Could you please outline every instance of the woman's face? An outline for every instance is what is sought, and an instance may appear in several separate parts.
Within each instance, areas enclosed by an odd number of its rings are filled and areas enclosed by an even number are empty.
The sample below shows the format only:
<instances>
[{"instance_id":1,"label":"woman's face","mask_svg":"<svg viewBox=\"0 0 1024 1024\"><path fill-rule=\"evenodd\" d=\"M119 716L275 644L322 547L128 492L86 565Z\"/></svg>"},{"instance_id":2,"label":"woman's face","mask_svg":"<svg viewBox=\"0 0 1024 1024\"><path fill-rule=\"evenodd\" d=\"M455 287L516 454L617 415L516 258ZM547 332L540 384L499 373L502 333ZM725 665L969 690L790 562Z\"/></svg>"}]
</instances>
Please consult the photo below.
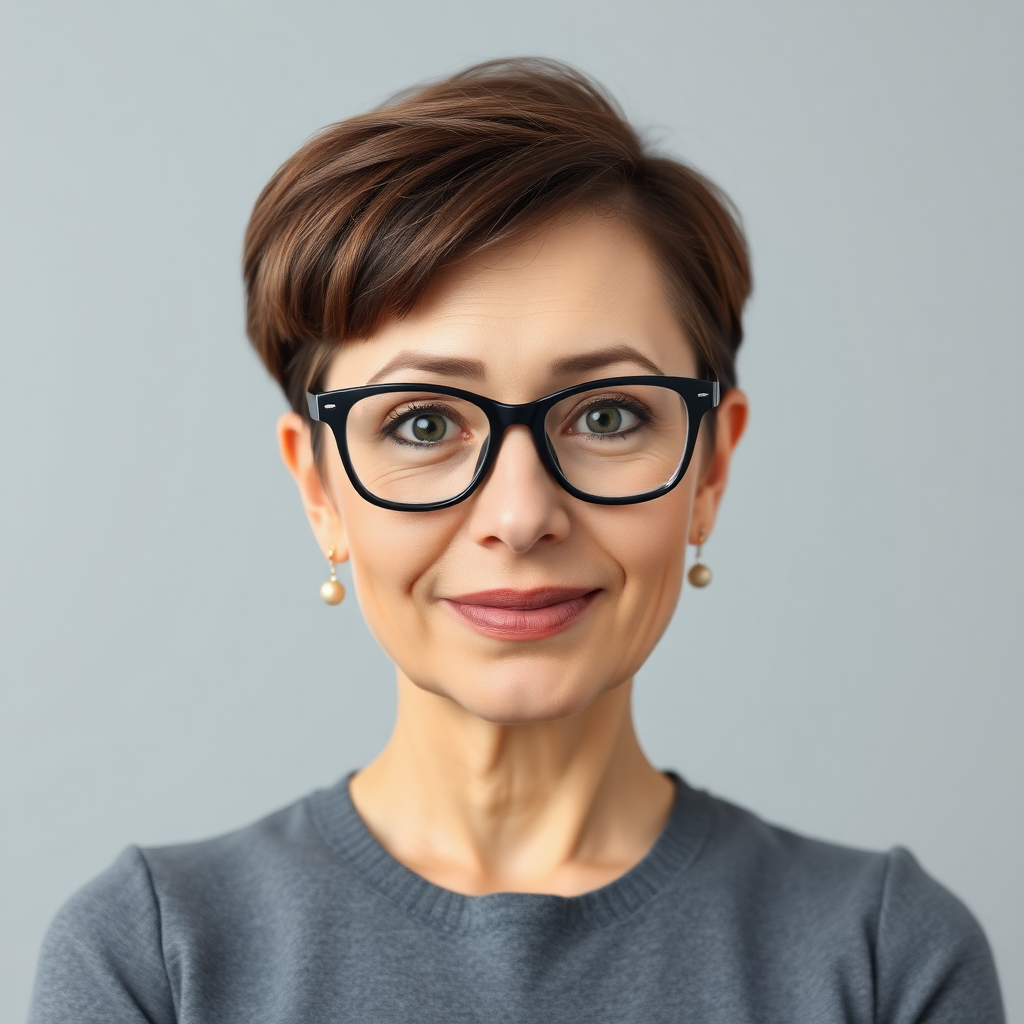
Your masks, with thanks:
<instances>
[{"instance_id":1,"label":"woman's face","mask_svg":"<svg viewBox=\"0 0 1024 1024\"><path fill-rule=\"evenodd\" d=\"M382 509L360 498L348 480L332 437L327 436L326 494L319 494L305 454L295 470L315 532L324 550L334 545L337 558L350 557L360 607L374 635L405 677L421 688L450 698L477 716L497 723L545 720L571 715L633 676L650 653L672 616L681 589L687 540L701 527L709 532L719 492L693 508L711 449L701 443L680 486L658 499L634 505L602 506L571 497L544 469L525 426L508 428L490 475L465 502L439 511L405 512ZM551 223L530 238L462 264L438 277L414 312L362 341L344 344L329 367L326 391L365 384L387 367L384 381L447 384L509 403L527 402L586 380L628 374L696 375L695 359L667 297L656 261L629 226L612 216L584 215Z\"/></svg>"}]
</instances>

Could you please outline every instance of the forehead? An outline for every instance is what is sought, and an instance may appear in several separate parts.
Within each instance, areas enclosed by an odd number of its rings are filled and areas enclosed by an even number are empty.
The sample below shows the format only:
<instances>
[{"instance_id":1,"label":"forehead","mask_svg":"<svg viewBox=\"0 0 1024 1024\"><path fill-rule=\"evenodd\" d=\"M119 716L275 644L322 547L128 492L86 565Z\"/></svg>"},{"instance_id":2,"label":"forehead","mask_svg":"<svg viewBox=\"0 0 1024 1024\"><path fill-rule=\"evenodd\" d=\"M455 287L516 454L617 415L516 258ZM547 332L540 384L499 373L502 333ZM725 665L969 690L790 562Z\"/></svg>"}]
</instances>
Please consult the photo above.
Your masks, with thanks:
<instances>
[{"instance_id":1,"label":"forehead","mask_svg":"<svg viewBox=\"0 0 1024 1024\"><path fill-rule=\"evenodd\" d=\"M689 377L696 371L693 355L668 296L663 277L652 253L631 227L617 216L588 213L553 221L518 242L491 249L440 274L408 317L389 323L368 339L345 343L334 358L325 383L328 389L356 386L373 380L433 382L457 378L460 385L509 402L527 401L576 381L622 373L660 372Z\"/></svg>"}]
</instances>

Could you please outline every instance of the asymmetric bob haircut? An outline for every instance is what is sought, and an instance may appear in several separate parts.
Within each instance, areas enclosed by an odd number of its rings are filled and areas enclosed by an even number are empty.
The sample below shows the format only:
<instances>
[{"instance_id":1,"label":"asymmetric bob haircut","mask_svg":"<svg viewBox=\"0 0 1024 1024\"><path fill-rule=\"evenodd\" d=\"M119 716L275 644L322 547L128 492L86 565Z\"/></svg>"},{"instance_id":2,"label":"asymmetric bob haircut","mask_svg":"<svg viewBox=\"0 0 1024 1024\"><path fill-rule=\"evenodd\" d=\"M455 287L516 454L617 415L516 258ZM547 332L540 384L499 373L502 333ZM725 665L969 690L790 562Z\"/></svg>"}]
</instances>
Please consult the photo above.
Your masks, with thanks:
<instances>
[{"instance_id":1,"label":"asymmetric bob haircut","mask_svg":"<svg viewBox=\"0 0 1024 1024\"><path fill-rule=\"evenodd\" d=\"M333 354L345 340L368 337L387 321L409 313L439 270L567 213L602 209L623 218L646 240L662 268L668 292L697 359L699 376L719 379L723 391L736 384L735 355L742 338L742 309L752 287L747 247L733 205L717 187L686 164L650 152L611 98L585 76L559 61L525 58L490 61L399 95L380 108L324 128L282 165L258 197L245 235L244 254L248 336L264 364L283 389L291 407L308 421L306 391L319 389Z\"/></svg>"}]
</instances>

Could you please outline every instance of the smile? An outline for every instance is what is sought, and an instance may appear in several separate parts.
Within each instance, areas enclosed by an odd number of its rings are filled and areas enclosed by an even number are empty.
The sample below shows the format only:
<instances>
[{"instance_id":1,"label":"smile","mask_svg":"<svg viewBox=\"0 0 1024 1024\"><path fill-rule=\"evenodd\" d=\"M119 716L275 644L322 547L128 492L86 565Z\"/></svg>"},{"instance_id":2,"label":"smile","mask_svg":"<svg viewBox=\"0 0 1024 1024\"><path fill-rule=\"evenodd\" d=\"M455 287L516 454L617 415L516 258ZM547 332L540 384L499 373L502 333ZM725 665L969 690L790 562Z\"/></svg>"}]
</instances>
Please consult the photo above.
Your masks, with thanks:
<instances>
[{"instance_id":1,"label":"smile","mask_svg":"<svg viewBox=\"0 0 1024 1024\"><path fill-rule=\"evenodd\" d=\"M535 640L553 636L570 627L583 616L599 592L597 589L556 587L546 587L528 591L508 589L484 591L441 600L463 621L476 631L492 638L507 640Z\"/></svg>"}]
</instances>

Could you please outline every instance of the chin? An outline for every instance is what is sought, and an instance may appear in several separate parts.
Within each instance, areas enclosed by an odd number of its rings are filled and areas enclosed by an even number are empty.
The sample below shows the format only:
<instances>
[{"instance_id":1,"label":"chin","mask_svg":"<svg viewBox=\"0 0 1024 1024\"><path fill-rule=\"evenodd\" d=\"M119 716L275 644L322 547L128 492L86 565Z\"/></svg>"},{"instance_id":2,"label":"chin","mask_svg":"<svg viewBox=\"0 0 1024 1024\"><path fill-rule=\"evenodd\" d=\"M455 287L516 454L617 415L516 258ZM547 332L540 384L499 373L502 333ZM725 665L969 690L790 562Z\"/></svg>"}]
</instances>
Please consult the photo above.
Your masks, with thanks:
<instances>
[{"instance_id":1,"label":"chin","mask_svg":"<svg viewBox=\"0 0 1024 1024\"><path fill-rule=\"evenodd\" d=\"M564 719L583 711L604 693L615 688L618 682L611 680L598 680L593 673L576 671L569 675L561 665L539 665L531 659L524 664L499 664L449 680L443 686L425 687L454 701L476 717L497 724L520 724Z\"/></svg>"}]
</instances>

